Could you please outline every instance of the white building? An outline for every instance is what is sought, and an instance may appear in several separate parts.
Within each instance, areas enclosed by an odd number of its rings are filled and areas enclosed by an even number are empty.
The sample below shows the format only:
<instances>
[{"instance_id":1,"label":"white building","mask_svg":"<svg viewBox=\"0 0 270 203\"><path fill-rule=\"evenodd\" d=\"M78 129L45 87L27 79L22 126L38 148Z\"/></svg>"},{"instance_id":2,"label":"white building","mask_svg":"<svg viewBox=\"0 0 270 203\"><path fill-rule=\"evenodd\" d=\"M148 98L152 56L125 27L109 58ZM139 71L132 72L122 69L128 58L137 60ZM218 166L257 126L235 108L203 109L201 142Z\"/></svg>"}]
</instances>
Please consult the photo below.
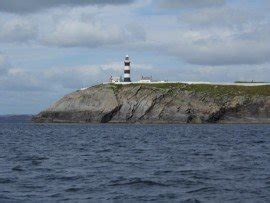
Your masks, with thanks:
<instances>
[{"instance_id":1,"label":"white building","mask_svg":"<svg viewBox=\"0 0 270 203\"><path fill-rule=\"evenodd\" d=\"M110 79L111 84L112 83L121 82L121 77L115 77L111 76Z\"/></svg>"},{"instance_id":2,"label":"white building","mask_svg":"<svg viewBox=\"0 0 270 203\"><path fill-rule=\"evenodd\" d=\"M149 83L153 82L152 77L153 76L149 77L145 77L143 76L140 78L142 79L137 82L142 83Z\"/></svg>"}]
</instances>

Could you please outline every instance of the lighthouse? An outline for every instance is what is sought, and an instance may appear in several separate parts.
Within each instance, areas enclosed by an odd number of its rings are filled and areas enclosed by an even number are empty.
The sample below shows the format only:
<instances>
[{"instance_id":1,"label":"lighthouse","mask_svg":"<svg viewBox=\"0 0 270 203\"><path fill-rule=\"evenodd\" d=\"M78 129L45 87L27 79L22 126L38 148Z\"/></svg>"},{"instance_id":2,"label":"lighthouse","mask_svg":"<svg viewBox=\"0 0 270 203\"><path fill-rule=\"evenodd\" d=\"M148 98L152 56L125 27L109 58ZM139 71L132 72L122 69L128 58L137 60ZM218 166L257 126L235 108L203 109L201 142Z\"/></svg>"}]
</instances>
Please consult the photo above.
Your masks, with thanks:
<instances>
[{"instance_id":1,"label":"lighthouse","mask_svg":"<svg viewBox=\"0 0 270 203\"><path fill-rule=\"evenodd\" d=\"M125 67L124 68L124 82L131 82L131 75L130 77L131 70L130 65L131 63L128 55L126 55L124 62Z\"/></svg>"}]
</instances>

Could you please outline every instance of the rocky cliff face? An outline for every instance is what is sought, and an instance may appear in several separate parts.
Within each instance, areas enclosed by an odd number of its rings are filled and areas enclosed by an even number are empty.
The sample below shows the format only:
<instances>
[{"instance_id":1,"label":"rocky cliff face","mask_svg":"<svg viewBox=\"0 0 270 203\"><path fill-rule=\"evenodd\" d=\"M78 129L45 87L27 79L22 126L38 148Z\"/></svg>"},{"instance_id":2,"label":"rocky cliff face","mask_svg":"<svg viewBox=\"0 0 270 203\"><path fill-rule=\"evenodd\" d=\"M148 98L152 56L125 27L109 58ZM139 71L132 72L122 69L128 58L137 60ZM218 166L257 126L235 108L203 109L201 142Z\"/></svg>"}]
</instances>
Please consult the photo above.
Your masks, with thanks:
<instances>
[{"instance_id":1,"label":"rocky cliff face","mask_svg":"<svg viewBox=\"0 0 270 203\"><path fill-rule=\"evenodd\" d=\"M98 123L162 123L270 123L270 86L247 87L241 86L190 85L182 84L155 84L144 85L140 84L122 85L117 85L109 84L91 87L85 90L74 92L64 97L50 107L33 118L33 122L75 122Z\"/></svg>"}]
</instances>

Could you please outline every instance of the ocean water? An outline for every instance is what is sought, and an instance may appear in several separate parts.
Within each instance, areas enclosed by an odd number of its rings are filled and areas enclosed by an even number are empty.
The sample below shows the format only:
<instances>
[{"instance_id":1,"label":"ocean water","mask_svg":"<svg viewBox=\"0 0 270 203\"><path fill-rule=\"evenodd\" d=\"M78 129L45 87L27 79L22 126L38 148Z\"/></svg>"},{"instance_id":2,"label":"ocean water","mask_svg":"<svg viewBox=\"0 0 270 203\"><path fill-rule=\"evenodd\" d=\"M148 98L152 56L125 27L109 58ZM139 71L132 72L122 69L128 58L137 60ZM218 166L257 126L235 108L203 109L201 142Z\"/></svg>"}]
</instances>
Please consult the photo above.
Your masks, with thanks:
<instances>
[{"instance_id":1,"label":"ocean water","mask_svg":"<svg viewBox=\"0 0 270 203\"><path fill-rule=\"evenodd\" d=\"M16 123L0 124L0 202L7 201L68 201L72 202L104 200L115 201L119 200L150 201L217 202L270 202L270 125L117 125L46 124Z\"/></svg>"}]
</instances>

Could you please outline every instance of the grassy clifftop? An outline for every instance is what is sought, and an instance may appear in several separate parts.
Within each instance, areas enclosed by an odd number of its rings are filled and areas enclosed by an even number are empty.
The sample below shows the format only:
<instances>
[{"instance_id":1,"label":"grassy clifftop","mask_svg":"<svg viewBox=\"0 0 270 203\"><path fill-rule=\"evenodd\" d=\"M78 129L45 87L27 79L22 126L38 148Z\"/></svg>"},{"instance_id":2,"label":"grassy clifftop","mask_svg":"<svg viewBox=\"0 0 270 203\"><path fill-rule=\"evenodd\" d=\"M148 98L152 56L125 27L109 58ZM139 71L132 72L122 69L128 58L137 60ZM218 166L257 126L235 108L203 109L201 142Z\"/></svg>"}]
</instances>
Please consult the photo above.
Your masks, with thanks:
<instances>
[{"instance_id":1,"label":"grassy clifftop","mask_svg":"<svg viewBox=\"0 0 270 203\"><path fill-rule=\"evenodd\" d=\"M170 90L171 93L178 90L204 93L215 96L244 96L242 95L249 96L254 96L259 95L266 96L270 96L270 85L254 86L229 85L223 85L201 84L195 84L173 83L159 83L143 84L139 84L134 83L125 85L119 84L109 84L111 88L112 88L116 91L122 89L120 88L136 86L149 87L154 87L154 88Z\"/></svg>"}]
</instances>

